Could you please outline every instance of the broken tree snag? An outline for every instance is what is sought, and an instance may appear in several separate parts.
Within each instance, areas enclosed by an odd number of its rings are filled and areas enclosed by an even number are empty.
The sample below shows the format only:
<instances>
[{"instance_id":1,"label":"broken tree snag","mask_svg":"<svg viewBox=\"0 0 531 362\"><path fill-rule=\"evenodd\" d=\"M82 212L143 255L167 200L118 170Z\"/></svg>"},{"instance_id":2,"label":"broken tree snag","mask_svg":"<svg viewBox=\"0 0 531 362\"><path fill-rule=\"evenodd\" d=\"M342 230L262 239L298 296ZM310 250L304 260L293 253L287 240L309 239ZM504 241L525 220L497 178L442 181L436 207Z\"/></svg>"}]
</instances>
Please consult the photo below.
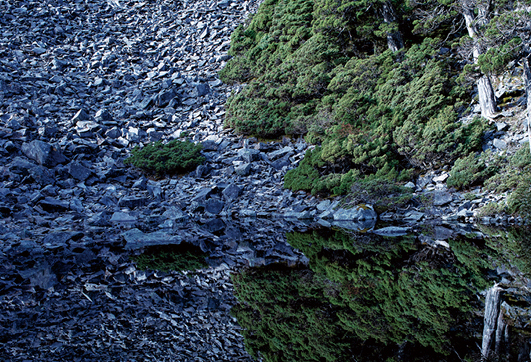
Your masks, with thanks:
<instances>
[{"instance_id":1,"label":"broken tree snag","mask_svg":"<svg viewBox=\"0 0 531 362\"><path fill-rule=\"evenodd\" d=\"M388 47L391 51L395 52L399 50L404 47L403 40L400 31L396 31L387 33L387 41ZM388 1L383 4L382 11L383 19L386 24L392 24L396 25L396 17L394 9L391 3Z\"/></svg>"},{"instance_id":2,"label":"broken tree snag","mask_svg":"<svg viewBox=\"0 0 531 362\"><path fill-rule=\"evenodd\" d=\"M464 18L468 33L473 42L473 58L474 64L478 64L478 59L480 55L485 53L488 49L484 49L480 43L479 29L478 26L484 25L488 22L489 14L489 2L478 3L465 1L462 5L462 14ZM477 87L480 107L482 117L491 119L497 111L496 99L492 85L489 77L487 74L483 74L476 83ZM476 18L474 11L476 8L478 11L478 15Z\"/></svg>"},{"instance_id":3,"label":"broken tree snag","mask_svg":"<svg viewBox=\"0 0 531 362\"><path fill-rule=\"evenodd\" d=\"M487 75L483 75L477 82L478 94L481 112L481 115L486 118L492 118L497 111L496 100L493 88L490 79Z\"/></svg>"}]
</instances>

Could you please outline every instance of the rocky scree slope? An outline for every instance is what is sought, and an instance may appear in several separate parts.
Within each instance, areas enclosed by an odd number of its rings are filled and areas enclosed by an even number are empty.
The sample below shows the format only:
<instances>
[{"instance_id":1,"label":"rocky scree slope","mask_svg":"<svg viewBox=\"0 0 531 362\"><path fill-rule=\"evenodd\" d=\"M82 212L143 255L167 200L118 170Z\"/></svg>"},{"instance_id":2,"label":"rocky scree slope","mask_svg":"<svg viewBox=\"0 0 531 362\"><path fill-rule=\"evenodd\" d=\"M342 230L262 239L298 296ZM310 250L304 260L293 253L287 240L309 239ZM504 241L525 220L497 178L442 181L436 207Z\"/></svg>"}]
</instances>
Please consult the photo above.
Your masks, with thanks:
<instances>
[{"instance_id":1,"label":"rocky scree slope","mask_svg":"<svg viewBox=\"0 0 531 362\"><path fill-rule=\"evenodd\" d=\"M223 129L224 102L231 89L219 80L216 73L225 65L231 30L257 8L257 1L156 1L5 1L0 3L0 190L0 257L2 261L1 295L0 360L13 361L32 359L53 361L72 360L249 360L235 322L228 312L233 302L229 271L240 265L266 264L275 260L302 260L285 245L284 232L300 226L263 219L258 227L249 221L223 221L216 216L251 216L280 209L292 201L292 192L282 190L280 181L291 163L302 157L306 144L286 139L283 144L246 141ZM182 137L184 133L195 142L203 142L206 162L193 173L180 177L152 180L123 163L134 146ZM145 245L193 243L209 254L210 269L191 274L139 271L128 256L141 253Z\"/></svg>"}]
</instances>

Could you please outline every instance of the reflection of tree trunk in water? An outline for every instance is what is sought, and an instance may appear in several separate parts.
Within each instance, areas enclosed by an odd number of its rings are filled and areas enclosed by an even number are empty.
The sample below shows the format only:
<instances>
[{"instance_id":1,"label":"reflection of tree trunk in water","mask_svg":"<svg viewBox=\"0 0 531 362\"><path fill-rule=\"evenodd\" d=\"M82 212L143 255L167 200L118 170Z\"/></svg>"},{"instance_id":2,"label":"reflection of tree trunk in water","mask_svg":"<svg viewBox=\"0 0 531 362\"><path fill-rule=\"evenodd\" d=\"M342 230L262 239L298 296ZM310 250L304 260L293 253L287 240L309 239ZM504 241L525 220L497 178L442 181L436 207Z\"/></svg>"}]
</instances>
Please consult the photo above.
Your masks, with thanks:
<instances>
[{"instance_id":1,"label":"reflection of tree trunk in water","mask_svg":"<svg viewBox=\"0 0 531 362\"><path fill-rule=\"evenodd\" d=\"M486 297L485 306L484 325L481 351L483 360L486 360L489 356L491 352L492 346L494 343L494 351L498 356L503 347L502 343L508 339L507 325L503 320L503 311L500 307L500 297L502 289L496 284L488 290Z\"/></svg>"},{"instance_id":2,"label":"reflection of tree trunk in water","mask_svg":"<svg viewBox=\"0 0 531 362\"><path fill-rule=\"evenodd\" d=\"M531 358L530 350L531 340L528 340L527 343L521 345L520 348L518 355L517 362L529 362L529 361Z\"/></svg>"},{"instance_id":3,"label":"reflection of tree trunk in water","mask_svg":"<svg viewBox=\"0 0 531 362\"><path fill-rule=\"evenodd\" d=\"M404 47L403 41L400 31L389 33L387 35L387 41L388 47L391 51L395 52L399 50ZM396 20L396 16L392 4L388 1L383 4L383 14L384 22L388 24L394 23Z\"/></svg>"},{"instance_id":4,"label":"reflection of tree trunk in water","mask_svg":"<svg viewBox=\"0 0 531 362\"><path fill-rule=\"evenodd\" d=\"M523 58L524 73L525 89L527 101L527 120L526 125L528 133L528 139L530 151L531 153L531 70L529 65L529 61L528 57L531 55L528 55Z\"/></svg>"}]
</instances>

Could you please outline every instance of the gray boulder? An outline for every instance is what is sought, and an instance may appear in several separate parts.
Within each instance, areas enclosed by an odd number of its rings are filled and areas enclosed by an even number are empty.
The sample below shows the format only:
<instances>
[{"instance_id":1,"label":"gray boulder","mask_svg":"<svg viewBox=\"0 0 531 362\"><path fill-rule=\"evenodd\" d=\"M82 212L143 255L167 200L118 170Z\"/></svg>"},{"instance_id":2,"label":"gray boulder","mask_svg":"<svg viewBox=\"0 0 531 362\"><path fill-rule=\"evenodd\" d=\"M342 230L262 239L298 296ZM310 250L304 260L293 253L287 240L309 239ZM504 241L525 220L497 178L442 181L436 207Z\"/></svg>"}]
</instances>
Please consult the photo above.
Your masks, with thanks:
<instances>
[{"instance_id":1,"label":"gray boulder","mask_svg":"<svg viewBox=\"0 0 531 362\"><path fill-rule=\"evenodd\" d=\"M225 199L229 202L236 200L240 195L242 191L240 187L234 184L231 184L225 188L222 192L223 195Z\"/></svg>"},{"instance_id":2,"label":"gray boulder","mask_svg":"<svg viewBox=\"0 0 531 362\"><path fill-rule=\"evenodd\" d=\"M336 221L343 221L366 220L373 220L377 219L377 215L372 206L365 204L361 204L349 209L345 209L341 208L333 211L333 219Z\"/></svg>"},{"instance_id":3,"label":"gray boulder","mask_svg":"<svg viewBox=\"0 0 531 362\"><path fill-rule=\"evenodd\" d=\"M125 249L137 249L143 247L157 245L168 245L170 244L177 245L181 243L182 239L179 235L172 235L168 233L162 231L158 231L150 233L144 233L138 229L134 228L123 233L122 234L126 242Z\"/></svg>"},{"instance_id":4,"label":"gray boulder","mask_svg":"<svg viewBox=\"0 0 531 362\"><path fill-rule=\"evenodd\" d=\"M68 164L67 168L70 175L75 179L79 181L84 181L88 179L92 174L92 171L86 167L75 161Z\"/></svg>"},{"instance_id":5,"label":"gray boulder","mask_svg":"<svg viewBox=\"0 0 531 362\"><path fill-rule=\"evenodd\" d=\"M58 165L67 161L66 157L56 148L49 144L45 142L39 140L35 140L28 143L23 144L21 149L25 156L35 161L39 164L48 167L54 167Z\"/></svg>"},{"instance_id":6,"label":"gray boulder","mask_svg":"<svg viewBox=\"0 0 531 362\"><path fill-rule=\"evenodd\" d=\"M239 150L239 154L245 162L250 163L254 161L257 161L261 159L261 155L260 157L261 152L259 150L253 149L244 149L240 151Z\"/></svg>"},{"instance_id":7,"label":"gray boulder","mask_svg":"<svg viewBox=\"0 0 531 362\"><path fill-rule=\"evenodd\" d=\"M205 211L210 213L211 214L215 215L219 214L222 210L224 206L223 202L214 198L210 198L205 204Z\"/></svg>"},{"instance_id":8,"label":"gray boulder","mask_svg":"<svg viewBox=\"0 0 531 362\"><path fill-rule=\"evenodd\" d=\"M237 174L241 176L247 176L250 174L251 170L251 165L250 163L246 163L236 167L235 168L236 175Z\"/></svg>"},{"instance_id":9,"label":"gray boulder","mask_svg":"<svg viewBox=\"0 0 531 362\"><path fill-rule=\"evenodd\" d=\"M437 191L433 193L433 205L436 206L442 206L447 204L450 203L453 199L451 194L447 192L441 191Z\"/></svg>"}]
</instances>

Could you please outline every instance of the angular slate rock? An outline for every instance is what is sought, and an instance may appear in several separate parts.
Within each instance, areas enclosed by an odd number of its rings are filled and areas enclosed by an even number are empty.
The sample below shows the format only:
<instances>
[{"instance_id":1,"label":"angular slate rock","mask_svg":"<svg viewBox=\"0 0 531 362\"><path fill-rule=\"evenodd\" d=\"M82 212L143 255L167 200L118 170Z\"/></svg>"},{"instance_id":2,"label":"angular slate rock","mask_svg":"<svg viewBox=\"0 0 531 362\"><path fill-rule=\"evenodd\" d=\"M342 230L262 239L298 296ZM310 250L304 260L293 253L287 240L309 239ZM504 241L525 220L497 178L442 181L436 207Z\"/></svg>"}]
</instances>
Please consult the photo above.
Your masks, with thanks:
<instances>
[{"instance_id":1,"label":"angular slate rock","mask_svg":"<svg viewBox=\"0 0 531 362\"><path fill-rule=\"evenodd\" d=\"M110 219L110 222L123 223L133 223L137 221L136 217L128 213L124 212L115 212Z\"/></svg>"},{"instance_id":2,"label":"angular slate rock","mask_svg":"<svg viewBox=\"0 0 531 362\"><path fill-rule=\"evenodd\" d=\"M73 162L69 163L67 167L69 174L75 179L79 181L84 181L88 179L93 173L91 170L77 162L73 161Z\"/></svg>"},{"instance_id":3,"label":"angular slate rock","mask_svg":"<svg viewBox=\"0 0 531 362\"><path fill-rule=\"evenodd\" d=\"M204 229L212 233L217 233L222 231L225 227L225 223L220 219L216 218L217 219L212 219L206 222L203 226Z\"/></svg>"},{"instance_id":4,"label":"angular slate rock","mask_svg":"<svg viewBox=\"0 0 531 362\"><path fill-rule=\"evenodd\" d=\"M145 197L124 197L118 202L118 206L122 208L122 207L126 207L130 209L133 209L139 207L146 206L149 201L149 199Z\"/></svg>"},{"instance_id":5,"label":"angular slate rock","mask_svg":"<svg viewBox=\"0 0 531 362\"><path fill-rule=\"evenodd\" d=\"M386 227L371 231L375 234L383 236L400 236L407 235L409 231L412 229L408 227L404 227L388 226L390 227Z\"/></svg>"},{"instance_id":6,"label":"angular slate rock","mask_svg":"<svg viewBox=\"0 0 531 362\"><path fill-rule=\"evenodd\" d=\"M56 148L49 144L39 140L35 140L28 143L23 144L21 149L24 154L29 158L35 161L39 164L48 167L54 167L59 164L63 163L67 161L66 157Z\"/></svg>"},{"instance_id":7,"label":"angular slate rock","mask_svg":"<svg viewBox=\"0 0 531 362\"><path fill-rule=\"evenodd\" d=\"M200 85L199 83L196 87L197 96L204 96L210 93L210 88L208 84L201 83Z\"/></svg>"},{"instance_id":8,"label":"angular slate rock","mask_svg":"<svg viewBox=\"0 0 531 362\"><path fill-rule=\"evenodd\" d=\"M246 163L236 167L235 168L236 175L237 174L241 176L247 176L250 174L251 170L251 165L250 163Z\"/></svg>"},{"instance_id":9,"label":"angular slate rock","mask_svg":"<svg viewBox=\"0 0 531 362\"><path fill-rule=\"evenodd\" d=\"M138 229L134 228L123 233L122 234L126 242L125 249L137 249L143 247L157 245L170 245L168 244L176 245L180 244L182 240L181 236L176 235L172 235L165 232L159 231L154 232L150 233L144 233Z\"/></svg>"},{"instance_id":10,"label":"angular slate rock","mask_svg":"<svg viewBox=\"0 0 531 362\"><path fill-rule=\"evenodd\" d=\"M73 237L71 232L53 232L48 234L43 238L42 243L45 244L58 245L62 246L63 245L69 240Z\"/></svg>"},{"instance_id":11,"label":"angular slate rock","mask_svg":"<svg viewBox=\"0 0 531 362\"><path fill-rule=\"evenodd\" d=\"M225 199L229 202L231 202L237 199L240 195L242 191L242 189L238 186L234 184L231 184L223 190L222 193Z\"/></svg>"},{"instance_id":12,"label":"angular slate rock","mask_svg":"<svg viewBox=\"0 0 531 362\"><path fill-rule=\"evenodd\" d=\"M433 193L433 205L436 206L442 206L447 204L450 203L453 199L451 194L447 192L441 191L437 191Z\"/></svg>"},{"instance_id":13,"label":"angular slate rock","mask_svg":"<svg viewBox=\"0 0 531 362\"><path fill-rule=\"evenodd\" d=\"M288 166L288 168L291 164L291 162L288 157L283 157L285 158L278 159L272 162L271 161L271 166L277 170L281 170L283 167Z\"/></svg>"},{"instance_id":14,"label":"angular slate rock","mask_svg":"<svg viewBox=\"0 0 531 362\"><path fill-rule=\"evenodd\" d=\"M268 153L267 155L270 160L274 160L278 158L281 158L287 156L289 157L289 155L294 153L294 148L290 146L286 146L279 150Z\"/></svg>"},{"instance_id":15,"label":"angular slate rock","mask_svg":"<svg viewBox=\"0 0 531 362\"><path fill-rule=\"evenodd\" d=\"M95 214L87 220L87 224L90 226L102 227L106 227L111 226L110 219L111 218L113 213L109 211L103 211Z\"/></svg>"},{"instance_id":16,"label":"angular slate rock","mask_svg":"<svg viewBox=\"0 0 531 362\"><path fill-rule=\"evenodd\" d=\"M181 222L186 220L187 219L187 215L181 210L175 207L170 207L161 215L162 219L168 220L172 220L177 222Z\"/></svg>"},{"instance_id":17,"label":"angular slate rock","mask_svg":"<svg viewBox=\"0 0 531 362\"><path fill-rule=\"evenodd\" d=\"M74 124L78 122L79 121L88 121L90 120L90 116L89 115L84 109L80 109L74 116L72 119L72 121Z\"/></svg>"},{"instance_id":18,"label":"angular slate rock","mask_svg":"<svg viewBox=\"0 0 531 362\"><path fill-rule=\"evenodd\" d=\"M30 176L35 182L41 185L51 185L55 184L55 173L53 169L49 169L43 166L37 165L17 157L14 160L10 167L10 171L17 174L21 174L26 176Z\"/></svg>"},{"instance_id":19,"label":"angular slate rock","mask_svg":"<svg viewBox=\"0 0 531 362\"><path fill-rule=\"evenodd\" d=\"M211 214L215 215L219 214L222 210L224 206L223 202L214 198L210 198L212 199L207 200L205 204L205 211L209 212Z\"/></svg>"},{"instance_id":20,"label":"angular slate rock","mask_svg":"<svg viewBox=\"0 0 531 362\"><path fill-rule=\"evenodd\" d=\"M113 122L114 120L111 114L105 109L101 109L95 114L95 118L96 122L103 124L108 124Z\"/></svg>"},{"instance_id":21,"label":"angular slate rock","mask_svg":"<svg viewBox=\"0 0 531 362\"><path fill-rule=\"evenodd\" d=\"M115 127L114 127L105 132L105 136L108 137L112 139L116 139L122 136L122 132L119 128Z\"/></svg>"},{"instance_id":22,"label":"angular slate rock","mask_svg":"<svg viewBox=\"0 0 531 362\"><path fill-rule=\"evenodd\" d=\"M203 203L214 193L214 189L209 187L208 187L200 190L191 200L193 202Z\"/></svg>"},{"instance_id":23,"label":"angular slate rock","mask_svg":"<svg viewBox=\"0 0 531 362\"><path fill-rule=\"evenodd\" d=\"M353 230L359 232L366 232L373 229L376 223L376 220L372 219L374 220L369 220L347 221L332 221L331 225L339 227L345 229Z\"/></svg>"},{"instance_id":24,"label":"angular slate rock","mask_svg":"<svg viewBox=\"0 0 531 362\"><path fill-rule=\"evenodd\" d=\"M178 97L177 91L174 89L170 89L172 90L161 92L155 99L155 105L158 107L165 107L170 104L170 102Z\"/></svg>"},{"instance_id":25,"label":"angular slate rock","mask_svg":"<svg viewBox=\"0 0 531 362\"><path fill-rule=\"evenodd\" d=\"M261 159L260 154L262 153L258 150L254 149L244 149L240 151L239 150L239 154L245 162L250 163L254 161L257 161Z\"/></svg>"},{"instance_id":26,"label":"angular slate rock","mask_svg":"<svg viewBox=\"0 0 531 362\"><path fill-rule=\"evenodd\" d=\"M45 199L39 202L39 204L42 208L44 210L48 212L62 212L67 211L70 209L69 202L67 201L54 199L49 197L46 197Z\"/></svg>"}]
</instances>

